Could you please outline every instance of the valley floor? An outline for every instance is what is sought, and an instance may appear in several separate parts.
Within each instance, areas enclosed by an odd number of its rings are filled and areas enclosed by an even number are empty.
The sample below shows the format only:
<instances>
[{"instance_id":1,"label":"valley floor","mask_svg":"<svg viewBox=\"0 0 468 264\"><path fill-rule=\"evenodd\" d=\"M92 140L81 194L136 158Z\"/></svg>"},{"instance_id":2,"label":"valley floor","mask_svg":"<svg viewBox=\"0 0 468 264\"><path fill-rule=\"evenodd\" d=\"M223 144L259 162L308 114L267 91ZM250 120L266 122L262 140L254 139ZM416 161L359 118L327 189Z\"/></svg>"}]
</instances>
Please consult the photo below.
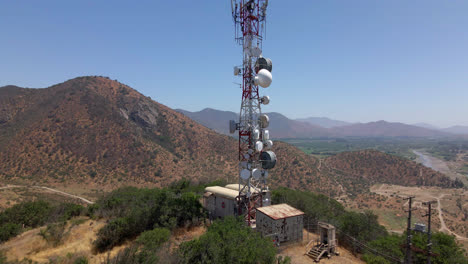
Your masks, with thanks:
<instances>
[{"instance_id":1,"label":"valley floor","mask_svg":"<svg viewBox=\"0 0 468 264\"><path fill-rule=\"evenodd\" d=\"M415 161L420 163L427 167L431 168L444 174L448 176L452 179L457 179L461 180L464 184L468 186L468 175L464 175L457 172L458 169L464 165L465 161L459 156L455 161L446 161L439 158L433 156L423 150L411 150L417 157Z\"/></svg>"}]
</instances>

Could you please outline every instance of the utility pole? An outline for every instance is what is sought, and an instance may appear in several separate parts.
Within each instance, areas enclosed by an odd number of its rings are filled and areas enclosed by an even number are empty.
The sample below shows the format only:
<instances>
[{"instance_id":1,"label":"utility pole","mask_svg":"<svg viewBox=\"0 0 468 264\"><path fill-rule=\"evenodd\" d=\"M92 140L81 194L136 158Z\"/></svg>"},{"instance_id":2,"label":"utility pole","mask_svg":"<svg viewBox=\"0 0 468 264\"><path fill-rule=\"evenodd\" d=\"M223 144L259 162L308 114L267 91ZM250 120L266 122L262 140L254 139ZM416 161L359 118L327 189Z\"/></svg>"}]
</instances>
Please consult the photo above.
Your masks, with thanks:
<instances>
[{"instance_id":1,"label":"utility pole","mask_svg":"<svg viewBox=\"0 0 468 264\"><path fill-rule=\"evenodd\" d=\"M424 217L426 216L428 217L428 221L427 240L427 264L431 264L431 256L432 252L431 251L432 247L431 236L431 224L432 204L437 203L437 201L431 201L429 202L424 202L423 205L427 205L428 207L428 213L424 215Z\"/></svg>"},{"instance_id":2,"label":"utility pole","mask_svg":"<svg viewBox=\"0 0 468 264\"><path fill-rule=\"evenodd\" d=\"M411 196L404 199L405 200L409 200L408 203L408 211L407 229L407 233L406 252L406 259L405 263L407 264L411 264L412 263L411 248L412 244L411 243L412 234L411 236L411 221L412 211L416 209L412 208L412 201L414 197L415 196Z\"/></svg>"}]
</instances>

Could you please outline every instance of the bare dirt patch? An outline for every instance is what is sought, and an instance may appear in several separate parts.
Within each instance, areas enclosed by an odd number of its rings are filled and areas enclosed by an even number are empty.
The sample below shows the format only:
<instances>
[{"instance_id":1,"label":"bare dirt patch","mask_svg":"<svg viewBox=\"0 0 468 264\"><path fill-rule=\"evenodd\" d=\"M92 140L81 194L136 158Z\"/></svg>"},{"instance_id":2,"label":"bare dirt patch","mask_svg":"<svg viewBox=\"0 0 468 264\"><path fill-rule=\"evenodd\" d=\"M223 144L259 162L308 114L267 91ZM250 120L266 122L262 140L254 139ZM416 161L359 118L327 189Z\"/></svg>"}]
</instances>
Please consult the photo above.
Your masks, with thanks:
<instances>
[{"instance_id":1,"label":"bare dirt patch","mask_svg":"<svg viewBox=\"0 0 468 264\"><path fill-rule=\"evenodd\" d=\"M290 256L292 264L315 263L313 259L306 255L306 247L310 240L318 240L318 234L310 233L305 230L303 232L303 241L283 247L280 247L279 254L281 256ZM358 264L365 263L357 257L344 248L338 247L339 256L332 256L330 259L326 258L321 259L320 263L333 264Z\"/></svg>"}]
</instances>

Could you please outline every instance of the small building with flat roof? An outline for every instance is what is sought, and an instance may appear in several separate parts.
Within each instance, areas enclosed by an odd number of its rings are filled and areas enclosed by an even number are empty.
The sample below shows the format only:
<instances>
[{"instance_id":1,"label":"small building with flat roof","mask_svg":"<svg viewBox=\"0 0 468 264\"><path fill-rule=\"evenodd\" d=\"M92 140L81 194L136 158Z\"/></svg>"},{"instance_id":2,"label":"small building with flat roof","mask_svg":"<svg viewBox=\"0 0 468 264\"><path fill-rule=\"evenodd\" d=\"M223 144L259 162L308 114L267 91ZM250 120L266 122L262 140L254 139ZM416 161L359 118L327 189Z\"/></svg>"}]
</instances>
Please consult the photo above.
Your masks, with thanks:
<instances>
[{"instance_id":1,"label":"small building with flat roof","mask_svg":"<svg viewBox=\"0 0 468 264\"><path fill-rule=\"evenodd\" d=\"M236 199L238 196L239 192L235 190L223 187L217 186L205 187L205 192L203 196L203 202L204 206L208 211L211 219L222 218L229 216L236 215Z\"/></svg>"},{"instance_id":2,"label":"small building with flat roof","mask_svg":"<svg viewBox=\"0 0 468 264\"><path fill-rule=\"evenodd\" d=\"M278 205L273 205L257 208L256 213L256 230L266 237L270 237L279 243L294 241L302 241L303 235L303 220L304 212L301 211L287 204L276 204Z\"/></svg>"}]
</instances>

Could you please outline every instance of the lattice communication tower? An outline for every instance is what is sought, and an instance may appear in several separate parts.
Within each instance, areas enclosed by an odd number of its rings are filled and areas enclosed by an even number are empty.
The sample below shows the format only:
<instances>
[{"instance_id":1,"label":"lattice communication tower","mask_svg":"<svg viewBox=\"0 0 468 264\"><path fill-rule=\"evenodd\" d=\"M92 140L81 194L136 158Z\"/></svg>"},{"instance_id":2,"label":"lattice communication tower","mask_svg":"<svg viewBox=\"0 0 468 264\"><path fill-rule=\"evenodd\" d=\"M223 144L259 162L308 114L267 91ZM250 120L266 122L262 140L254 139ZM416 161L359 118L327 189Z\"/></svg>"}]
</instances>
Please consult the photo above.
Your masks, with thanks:
<instances>
[{"instance_id":1,"label":"lattice communication tower","mask_svg":"<svg viewBox=\"0 0 468 264\"><path fill-rule=\"evenodd\" d=\"M231 0L232 14L235 25L235 40L243 47L243 62L241 66L234 67L234 75L242 77L242 97L239 121L230 120L230 133L238 131L239 139L239 194L237 202L239 215L244 215L246 222L249 226L255 224L256 208L270 205L269 195L267 186L268 170L273 168L276 163L276 155L271 150L273 144L268 135L269 117L261 112L261 105L267 105L270 101L269 96L260 96L259 87L268 88L272 81L272 61L262 56L262 45L263 37L266 31L266 11L268 4L268 0Z\"/></svg>"}]
</instances>

